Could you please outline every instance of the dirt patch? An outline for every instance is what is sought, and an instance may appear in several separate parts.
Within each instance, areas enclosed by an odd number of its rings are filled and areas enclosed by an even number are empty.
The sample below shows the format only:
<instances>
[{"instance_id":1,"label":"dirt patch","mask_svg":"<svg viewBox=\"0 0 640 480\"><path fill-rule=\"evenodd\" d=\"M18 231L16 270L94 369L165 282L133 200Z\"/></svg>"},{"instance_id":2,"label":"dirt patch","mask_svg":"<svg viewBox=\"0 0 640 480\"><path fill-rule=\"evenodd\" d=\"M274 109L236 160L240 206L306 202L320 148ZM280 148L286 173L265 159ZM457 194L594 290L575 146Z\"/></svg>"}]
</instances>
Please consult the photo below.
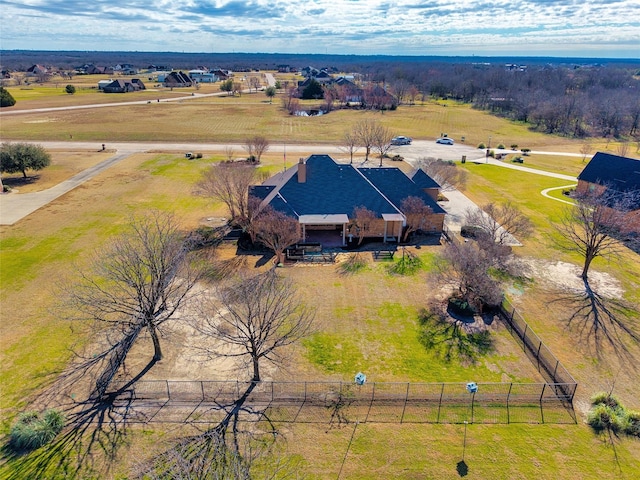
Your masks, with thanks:
<instances>
[{"instance_id":1,"label":"dirt patch","mask_svg":"<svg viewBox=\"0 0 640 480\"><path fill-rule=\"evenodd\" d=\"M586 289L581 276L581 267L574 264L559 261L553 262L530 258L524 260L526 266L529 270L527 275L541 282L552 286L557 289L574 292L582 292ZM590 270L589 275L589 284L594 291L603 296L611 298L622 298L624 291L619 281L607 272L602 272L594 270Z\"/></svg>"}]
</instances>

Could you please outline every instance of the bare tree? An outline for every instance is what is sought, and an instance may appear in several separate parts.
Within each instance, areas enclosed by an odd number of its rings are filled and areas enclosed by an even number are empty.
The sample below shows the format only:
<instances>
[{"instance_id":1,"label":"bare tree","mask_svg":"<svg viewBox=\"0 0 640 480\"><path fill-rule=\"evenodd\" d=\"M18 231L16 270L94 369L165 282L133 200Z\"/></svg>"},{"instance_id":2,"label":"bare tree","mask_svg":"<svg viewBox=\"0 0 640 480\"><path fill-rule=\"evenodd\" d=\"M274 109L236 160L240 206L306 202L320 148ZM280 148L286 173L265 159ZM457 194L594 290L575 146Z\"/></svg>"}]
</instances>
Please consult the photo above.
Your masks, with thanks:
<instances>
[{"instance_id":1,"label":"bare tree","mask_svg":"<svg viewBox=\"0 0 640 480\"><path fill-rule=\"evenodd\" d=\"M258 90L261 86L261 82L260 78L256 76L252 76L249 80L249 84L250 88L254 88L257 93Z\"/></svg>"},{"instance_id":2,"label":"bare tree","mask_svg":"<svg viewBox=\"0 0 640 480\"><path fill-rule=\"evenodd\" d=\"M608 257L618 254L624 247L622 240L635 240L639 232L637 223L628 222L628 213L639 204L640 192L636 191L624 192L618 192L603 187L592 191L588 190L578 194L576 198L576 205L567 207L561 220L555 227L560 235L556 240L556 244L565 251L578 253L583 259L582 279L587 283L589 269L593 260L598 257Z\"/></svg>"},{"instance_id":3,"label":"bare tree","mask_svg":"<svg viewBox=\"0 0 640 480\"><path fill-rule=\"evenodd\" d=\"M358 139L356 135L352 132L346 132L343 137L340 147L341 150L349 154L350 158L350 164L354 163L353 162L353 156L359 149Z\"/></svg>"},{"instance_id":4,"label":"bare tree","mask_svg":"<svg viewBox=\"0 0 640 480\"><path fill-rule=\"evenodd\" d=\"M383 161L384 156L393 148L391 141L394 135L390 130L390 129L378 123L375 128L373 132L373 149L378 153L380 161L379 166L382 167Z\"/></svg>"},{"instance_id":5,"label":"bare tree","mask_svg":"<svg viewBox=\"0 0 640 480\"><path fill-rule=\"evenodd\" d=\"M261 160L261 156L268 150L270 145L268 140L266 137L259 135L254 136L246 139L243 147L248 154L249 158L254 158L258 164Z\"/></svg>"},{"instance_id":6,"label":"bare tree","mask_svg":"<svg viewBox=\"0 0 640 480\"><path fill-rule=\"evenodd\" d=\"M586 141L581 145L580 152L583 156L583 162L585 162L586 161L586 157L589 156L594 149L593 145L590 142Z\"/></svg>"},{"instance_id":7,"label":"bare tree","mask_svg":"<svg viewBox=\"0 0 640 480\"><path fill-rule=\"evenodd\" d=\"M438 265L439 276L444 283L454 288L454 296L464 300L477 311L482 311L485 306L492 307L499 305L502 299L502 293L499 282L494 279L489 273L489 269L493 265L493 261L476 242L459 243L447 243L442 256L443 262Z\"/></svg>"},{"instance_id":8,"label":"bare tree","mask_svg":"<svg viewBox=\"0 0 640 480\"><path fill-rule=\"evenodd\" d=\"M335 89L329 86L322 86L323 94L323 108L325 112L329 112L333 111L334 107L334 101L339 97Z\"/></svg>"},{"instance_id":9,"label":"bare tree","mask_svg":"<svg viewBox=\"0 0 640 480\"><path fill-rule=\"evenodd\" d=\"M408 96L411 85L407 80L403 79L397 79L392 85L392 90L397 100L398 104L403 104L406 97Z\"/></svg>"},{"instance_id":10,"label":"bare tree","mask_svg":"<svg viewBox=\"0 0 640 480\"><path fill-rule=\"evenodd\" d=\"M358 140L358 144L365 149L365 162L367 162L372 149L374 147L376 136L376 131L378 128L379 123L375 120L371 119L364 119L355 124L352 131L352 135Z\"/></svg>"},{"instance_id":11,"label":"bare tree","mask_svg":"<svg viewBox=\"0 0 640 480\"><path fill-rule=\"evenodd\" d=\"M282 99L282 106L290 115L294 115L298 111L300 110L300 102L297 96L297 88L294 86L290 87L285 87L286 92Z\"/></svg>"},{"instance_id":12,"label":"bare tree","mask_svg":"<svg viewBox=\"0 0 640 480\"><path fill-rule=\"evenodd\" d=\"M372 211L363 206L354 208L352 224L356 231L359 240L358 245L362 244L364 239L370 231L372 222L377 218L376 214Z\"/></svg>"},{"instance_id":13,"label":"bare tree","mask_svg":"<svg viewBox=\"0 0 640 480\"><path fill-rule=\"evenodd\" d=\"M407 94L409 98L409 101L411 105L415 104L416 98L418 98L420 94L420 93L417 87L413 85L411 85L408 90Z\"/></svg>"},{"instance_id":14,"label":"bare tree","mask_svg":"<svg viewBox=\"0 0 640 480\"><path fill-rule=\"evenodd\" d=\"M232 89L233 95L238 94L240 97L242 94L243 89L242 87L242 83L239 81L235 81L233 82L232 83Z\"/></svg>"},{"instance_id":15,"label":"bare tree","mask_svg":"<svg viewBox=\"0 0 640 480\"><path fill-rule=\"evenodd\" d=\"M457 167L454 162L446 161L429 157L423 157L418 160L418 166L441 186L443 190L463 189L466 184L468 174L464 169Z\"/></svg>"},{"instance_id":16,"label":"bare tree","mask_svg":"<svg viewBox=\"0 0 640 480\"><path fill-rule=\"evenodd\" d=\"M258 214L254 216L251 225L251 236L275 252L277 265L284 260L284 250L291 245L297 242L300 238L299 225L297 220L273 209L272 207L266 206Z\"/></svg>"},{"instance_id":17,"label":"bare tree","mask_svg":"<svg viewBox=\"0 0 640 480\"><path fill-rule=\"evenodd\" d=\"M465 213L465 223L479 229L492 241L500 245L506 245L514 237L521 238L525 238L529 236L533 233L533 223L513 204L509 202L499 205L491 203L482 206L482 209L474 208L467 209Z\"/></svg>"},{"instance_id":18,"label":"bare tree","mask_svg":"<svg viewBox=\"0 0 640 480\"><path fill-rule=\"evenodd\" d=\"M624 157L628 155L630 149L630 145L628 141L624 141L620 143L619 143L616 149L618 155Z\"/></svg>"},{"instance_id":19,"label":"bare tree","mask_svg":"<svg viewBox=\"0 0 640 480\"><path fill-rule=\"evenodd\" d=\"M235 152L233 147L231 146L227 146L224 148L224 152L226 160L226 161L231 162L235 159L234 158Z\"/></svg>"},{"instance_id":20,"label":"bare tree","mask_svg":"<svg viewBox=\"0 0 640 480\"><path fill-rule=\"evenodd\" d=\"M212 307L214 315L208 316L195 326L200 332L217 340L220 347L207 348L207 353L212 355L248 359L251 365L252 382L261 382L260 362L266 361L277 365L282 363L282 349L297 342L309 333L314 317L312 311L301 303L291 280L280 277L274 268L267 272L251 277L245 276L230 282L223 287L218 289Z\"/></svg>"},{"instance_id":21,"label":"bare tree","mask_svg":"<svg viewBox=\"0 0 640 480\"><path fill-rule=\"evenodd\" d=\"M95 334L100 334L106 349L99 357L109 358L108 367L96 382L98 396L102 396L133 344L137 342L139 332L146 331L152 340L154 353L151 365L162 358L160 339L162 326L173 318L178 309L185 303L198 278L198 272L191 267L187 258L188 246L178 228L173 216L165 213L155 212L144 217L133 219L128 230L95 256L88 269L78 270L78 280L65 288L62 296L65 307L72 312L68 315L74 319L91 321Z\"/></svg>"},{"instance_id":22,"label":"bare tree","mask_svg":"<svg viewBox=\"0 0 640 480\"><path fill-rule=\"evenodd\" d=\"M242 222L248 215L248 188L255 183L257 178L257 174L256 170L253 166L242 164L215 164L203 172L203 178L195 185L195 193L203 196L207 196L224 203L228 208L232 222L237 223Z\"/></svg>"},{"instance_id":23,"label":"bare tree","mask_svg":"<svg viewBox=\"0 0 640 480\"><path fill-rule=\"evenodd\" d=\"M403 240L406 241L413 232L423 229L429 224L429 217L433 214L433 210L425 204L424 200L418 197L410 196L403 200L401 206L401 210L404 214L406 218L406 226Z\"/></svg>"}]
</instances>

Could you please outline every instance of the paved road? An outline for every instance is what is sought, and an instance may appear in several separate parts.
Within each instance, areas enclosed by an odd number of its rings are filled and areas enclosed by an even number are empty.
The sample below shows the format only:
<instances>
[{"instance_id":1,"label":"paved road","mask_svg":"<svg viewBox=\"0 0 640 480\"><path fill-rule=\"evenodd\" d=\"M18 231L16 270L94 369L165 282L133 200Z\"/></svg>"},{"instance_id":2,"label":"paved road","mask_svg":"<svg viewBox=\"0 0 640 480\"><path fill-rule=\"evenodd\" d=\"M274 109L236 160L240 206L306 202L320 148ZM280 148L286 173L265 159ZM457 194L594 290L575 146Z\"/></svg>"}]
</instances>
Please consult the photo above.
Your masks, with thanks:
<instances>
[{"instance_id":1,"label":"paved road","mask_svg":"<svg viewBox=\"0 0 640 480\"><path fill-rule=\"evenodd\" d=\"M106 148L117 151L116 155L47 190L25 194L0 194L0 225L11 225L100 173L133 153L155 151L182 152L192 151L196 148L201 151L222 151L229 146L240 151L243 145L236 145L208 143L199 144L187 143L168 143L146 142L137 143L119 142L109 142ZM398 147L393 151L403 156L408 163L415 165L421 158L428 157L450 159L458 159L465 155L468 161L483 162L487 160L483 154L473 147L462 145L449 146L436 144L432 141L414 141L412 145ZM446 193L450 200L441 205L449 213L447 226L453 231L459 231L464 212L468 208L477 208L475 204L460 192L452 191ZM345 154L339 147L330 145L316 145L285 144L272 146L269 152L296 153L308 153ZM93 142L37 142L48 149L70 150L79 149L89 150L93 149L100 150L103 145ZM510 164L489 158L488 163L498 166L576 182L575 177L533 169L525 166ZM541 154L562 155L557 152L535 152Z\"/></svg>"},{"instance_id":2,"label":"paved road","mask_svg":"<svg viewBox=\"0 0 640 480\"><path fill-rule=\"evenodd\" d=\"M136 105L155 103L180 102L182 101L207 97L227 95L227 92L217 92L215 93L205 94L193 93L190 95L181 95L174 98L165 98L157 100L147 100L106 103L57 107L39 108L33 109L11 110L3 109L0 113L0 117L7 115L14 115L34 113L43 113L70 110L90 109Z\"/></svg>"}]
</instances>

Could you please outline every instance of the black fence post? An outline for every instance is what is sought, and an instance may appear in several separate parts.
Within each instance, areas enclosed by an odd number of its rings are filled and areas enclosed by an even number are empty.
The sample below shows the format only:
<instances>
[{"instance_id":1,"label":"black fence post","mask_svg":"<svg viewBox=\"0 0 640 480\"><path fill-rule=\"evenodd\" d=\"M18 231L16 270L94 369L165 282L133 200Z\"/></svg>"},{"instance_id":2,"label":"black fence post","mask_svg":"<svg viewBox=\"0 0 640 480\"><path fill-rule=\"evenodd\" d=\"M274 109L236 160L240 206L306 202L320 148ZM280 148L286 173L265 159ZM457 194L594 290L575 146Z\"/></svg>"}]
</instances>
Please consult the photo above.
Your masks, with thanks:
<instances>
[{"instance_id":1,"label":"black fence post","mask_svg":"<svg viewBox=\"0 0 640 480\"><path fill-rule=\"evenodd\" d=\"M445 384L443 383L442 382L441 389L441 393L438 406L437 423L440 423L440 414L441 410L442 402L444 391Z\"/></svg>"},{"instance_id":2,"label":"black fence post","mask_svg":"<svg viewBox=\"0 0 640 480\"><path fill-rule=\"evenodd\" d=\"M401 420L400 423L403 423L403 421L405 413L408 400L410 385L410 384L408 381L405 397L405 399L401 416Z\"/></svg>"},{"instance_id":3,"label":"black fence post","mask_svg":"<svg viewBox=\"0 0 640 480\"><path fill-rule=\"evenodd\" d=\"M510 411L509 406L510 396L513 384L514 383L510 383L509 388L507 395L506 403L507 409L507 422L509 425L510 421Z\"/></svg>"}]
</instances>

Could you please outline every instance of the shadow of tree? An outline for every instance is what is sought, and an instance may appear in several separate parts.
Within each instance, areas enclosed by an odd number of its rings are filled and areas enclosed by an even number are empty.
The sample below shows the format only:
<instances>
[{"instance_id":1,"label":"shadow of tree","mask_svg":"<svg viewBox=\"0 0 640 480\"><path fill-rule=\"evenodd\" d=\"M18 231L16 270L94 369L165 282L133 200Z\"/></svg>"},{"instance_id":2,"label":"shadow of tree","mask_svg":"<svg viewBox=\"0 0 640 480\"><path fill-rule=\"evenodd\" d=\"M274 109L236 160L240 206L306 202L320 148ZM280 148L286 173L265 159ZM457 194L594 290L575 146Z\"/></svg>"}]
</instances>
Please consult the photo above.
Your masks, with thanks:
<instances>
[{"instance_id":1,"label":"shadow of tree","mask_svg":"<svg viewBox=\"0 0 640 480\"><path fill-rule=\"evenodd\" d=\"M111 346L99 354L88 358L77 356L78 361L60 375L54 385L36 399L32 404L52 406L62 412L65 416L67 428L50 443L34 451L26 452L15 452L7 444L2 448L12 471L8 479L43 478L51 479L60 478L89 478L93 476L101 477L108 470L111 462L116 457L119 447L123 445L129 432L131 407L134 397L130 388L150 370L156 362L153 358L141 371L116 390L102 395L98 387L91 379L96 378L96 369L103 369L115 347ZM74 394L68 395L77 384L88 381L93 385L84 401L75 401ZM98 457L106 458L106 462L95 462Z\"/></svg>"},{"instance_id":2,"label":"shadow of tree","mask_svg":"<svg viewBox=\"0 0 640 480\"><path fill-rule=\"evenodd\" d=\"M68 427L52 442L39 449L28 453L12 452L7 445L3 451L12 471L7 478L11 480L33 479L86 478L103 475L110 462L96 464L96 454L105 455L107 459L113 459L128 434L129 421L128 416L130 399L124 402L121 397L118 407L114 406L112 398L96 401L89 401L67 406L65 413Z\"/></svg>"},{"instance_id":3,"label":"shadow of tree","mask_svg":"<svg viewBox=\"0 0 640 480\"><path fill-rule=\"evenodd\" d=\"M418 321L420 329L419 340L426 348L433 351L447 362L456 359L474 363L483 355L487 354L494 348L493 341L488 330L470 328L469 325L475 321L471 318L451 317L444 312L423 310L419 314ZM491 323L486 319L484 323Z\"/></svg>"},{"instance_id":4,"label":"shadow of tree","mask_svg":"<svg viewBox=\"0 0 640 480\"><path fill-rule=\"evenodd\" d=\"M609 345L620 358L634 358L627 345L628 340L640 345L640 334L635 330L634 325L640 317L637 308L622 299L612 299L599 294L591 288L588 280L584 280L584 290L565 294L553 301L560 302L568 307L572 313L567 320L567 327L575 329L581 341L597 358L601 358L603 344Z\"/></svg>"},{"instance_id":5,"label":"shadow of tree","mask_svg":"<svg viewBox=\"0 0 640 480\"><path fill-rule=\"evenodd\" d=\"M277 428L266 413L266 405L258 409L245 405L252 392L260 382L251 382L241 396L236 400L227 404L217 404L214 408L226 411L222 420L199 434L189 436L180 440L159 454L137 466L134 478L155 479L178 478L222 478L247 479L251 478L249 471L253 460L259 457L274 444L278 436ZM261 418L270 427L250 430L242 430L242 414Z\"/></svg>"}]
</instances>

